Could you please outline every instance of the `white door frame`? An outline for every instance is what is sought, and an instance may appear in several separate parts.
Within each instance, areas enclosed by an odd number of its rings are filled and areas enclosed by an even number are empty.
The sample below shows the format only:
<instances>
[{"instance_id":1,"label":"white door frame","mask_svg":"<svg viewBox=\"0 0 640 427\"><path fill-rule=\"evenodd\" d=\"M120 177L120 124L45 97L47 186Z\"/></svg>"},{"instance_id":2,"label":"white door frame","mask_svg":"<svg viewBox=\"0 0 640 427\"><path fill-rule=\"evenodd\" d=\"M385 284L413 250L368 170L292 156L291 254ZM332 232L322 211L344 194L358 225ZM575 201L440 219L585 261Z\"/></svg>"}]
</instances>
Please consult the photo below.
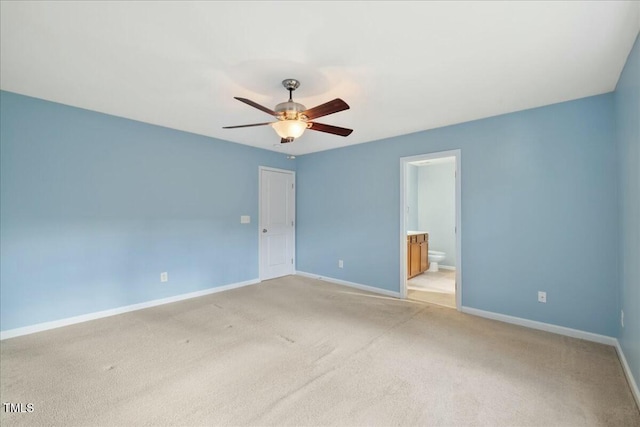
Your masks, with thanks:
<instances>
[{"instance_id":1,"label":"white door frame","mask_svg":"<svg viewBox=\"0 0 640 427\"><path fill-rule=\"evenodd\" d=\"M292 175L293 183L294 187L292 203L294 225L292 230L293 234L292 257L293 257L292 274L296 272L296 204L295 200L296 192L296 175L295 171L263 166L259 166L258 180L259 188L259 198L258 202L259 206L258 219L258 229L257 231L259 236L258 247L259 279L261 282L264 276L262 258L263 257L262 250L262 242L263 236L262 229L263 229L261 221L262 221L262 171L268 171L284 173Z\"/></svg>"},{"instance_id":2,"label":"white door frame","mask_svg":"<svg viewBox=\"0 0 640 427\"><path fill-rule=\"evenodd\" d=\"M461 222L461 149L446 151L429 153L413 156L400 158L400 241L400 294L403 299L407 299L407 273L406 269L407 261L407 240L406 233L407 211L407 176L409 163L424 160L435 159L447 157L455 157L455 213L456 235L456 309L461 312L462 304L462 262L461 237L462 233Z\"/></svg>"}]
</instances>

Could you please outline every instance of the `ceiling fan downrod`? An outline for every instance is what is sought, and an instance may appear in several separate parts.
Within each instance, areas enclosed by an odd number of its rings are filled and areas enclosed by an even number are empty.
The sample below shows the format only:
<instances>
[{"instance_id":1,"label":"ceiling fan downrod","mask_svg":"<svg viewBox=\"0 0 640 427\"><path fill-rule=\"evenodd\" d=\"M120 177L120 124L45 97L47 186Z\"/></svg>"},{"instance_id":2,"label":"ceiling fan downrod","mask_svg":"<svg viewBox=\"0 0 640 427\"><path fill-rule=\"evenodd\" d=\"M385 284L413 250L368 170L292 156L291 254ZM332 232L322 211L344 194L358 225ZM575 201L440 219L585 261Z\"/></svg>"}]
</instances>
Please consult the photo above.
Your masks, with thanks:
<instances>
[{"instance_id":1,"label":"ceiling fan downrod","mask_svg":"<svg viewBox=\"0 0 640 427\"><path fill-rule=\"evenodd\" d=\"M286 88L285 89L289 91L289 100L291 103L292 99L292 92L297 89L300 85L299 81L295 79L286 79L282 81L282 85Z\"/></svg>"}]
</instances>

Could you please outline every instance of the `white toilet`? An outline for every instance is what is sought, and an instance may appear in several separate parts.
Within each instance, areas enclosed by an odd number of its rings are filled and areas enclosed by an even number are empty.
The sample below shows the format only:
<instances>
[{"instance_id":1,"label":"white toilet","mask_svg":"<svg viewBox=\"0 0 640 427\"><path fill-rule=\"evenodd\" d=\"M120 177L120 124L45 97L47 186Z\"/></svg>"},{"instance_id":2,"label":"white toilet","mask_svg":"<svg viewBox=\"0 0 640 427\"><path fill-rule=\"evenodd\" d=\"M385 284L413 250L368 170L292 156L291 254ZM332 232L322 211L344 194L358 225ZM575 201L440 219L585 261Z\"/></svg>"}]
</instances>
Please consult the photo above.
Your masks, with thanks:
<instances>
[{"instance_id":1,"label":"white toilet","mask_svg":"<svg viewBox=\"0 0 640 427\"><path fill-rule=\"evenodd\" d=\"M436 272L439 271L438 263L444 260L446 256L446 253L438 251L434 251L430 250L428 252L428 257L430 265L428 271L432 272Z\"/></svg>"}]
</instances>

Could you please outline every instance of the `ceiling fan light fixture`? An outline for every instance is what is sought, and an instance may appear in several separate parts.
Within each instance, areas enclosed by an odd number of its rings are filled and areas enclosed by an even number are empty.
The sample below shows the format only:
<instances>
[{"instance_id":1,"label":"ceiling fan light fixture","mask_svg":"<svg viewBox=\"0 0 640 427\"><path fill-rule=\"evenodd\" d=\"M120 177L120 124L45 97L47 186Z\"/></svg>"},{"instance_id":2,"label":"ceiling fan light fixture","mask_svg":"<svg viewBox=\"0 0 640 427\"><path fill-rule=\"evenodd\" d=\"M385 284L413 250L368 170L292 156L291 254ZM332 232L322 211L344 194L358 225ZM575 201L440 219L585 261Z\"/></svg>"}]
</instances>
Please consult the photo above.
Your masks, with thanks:
<instances>
[{"instance_id":1,"label":"ceiling fan light fixture","mask_svg":"<svg viewBox=\"0 0 640 427\"><path fill-rule=\"evenodd\" d=\"M307 127L307 123L303 121L299 120L279 120L271 125L280 137L284 139L291 138L299 138L304 132Z\"/></svg>"}]
</instances>

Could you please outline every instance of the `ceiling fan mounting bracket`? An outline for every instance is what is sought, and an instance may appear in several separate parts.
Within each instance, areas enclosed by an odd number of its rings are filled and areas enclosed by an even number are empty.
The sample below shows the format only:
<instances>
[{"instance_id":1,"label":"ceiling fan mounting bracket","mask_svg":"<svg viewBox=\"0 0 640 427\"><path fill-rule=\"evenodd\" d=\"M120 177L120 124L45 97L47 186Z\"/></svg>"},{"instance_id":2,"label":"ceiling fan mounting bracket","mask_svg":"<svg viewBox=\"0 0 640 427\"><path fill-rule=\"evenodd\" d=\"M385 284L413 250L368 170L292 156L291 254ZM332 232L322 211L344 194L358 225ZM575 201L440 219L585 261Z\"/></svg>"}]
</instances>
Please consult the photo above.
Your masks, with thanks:
<instances>
[{"instance_id":1,"label":"ceiling fan mounting bracket","mask_svg":"<svg viewBox=\"0 0 640 427\"><path fill-rule=\"evenodd\" d=\"M296 89L300 86L300 82L298 80L294 79L286 79L282 81L282 85L289 91L289 102L293 102L292 98L292 94L295 89Z\"/></svg>"},{"instance_id":2,"label":"ceiling fan mounting bracket","mask_svg":"<svg viewBox=\"0 0 640 427\"><path fill-rule=\"evenodd\" d=\"M292 91L296 89L300 86L300 82L298 80L294 79L286 79L282 81L282 84L287 90Z\"/></svg>"}]
</instances>

